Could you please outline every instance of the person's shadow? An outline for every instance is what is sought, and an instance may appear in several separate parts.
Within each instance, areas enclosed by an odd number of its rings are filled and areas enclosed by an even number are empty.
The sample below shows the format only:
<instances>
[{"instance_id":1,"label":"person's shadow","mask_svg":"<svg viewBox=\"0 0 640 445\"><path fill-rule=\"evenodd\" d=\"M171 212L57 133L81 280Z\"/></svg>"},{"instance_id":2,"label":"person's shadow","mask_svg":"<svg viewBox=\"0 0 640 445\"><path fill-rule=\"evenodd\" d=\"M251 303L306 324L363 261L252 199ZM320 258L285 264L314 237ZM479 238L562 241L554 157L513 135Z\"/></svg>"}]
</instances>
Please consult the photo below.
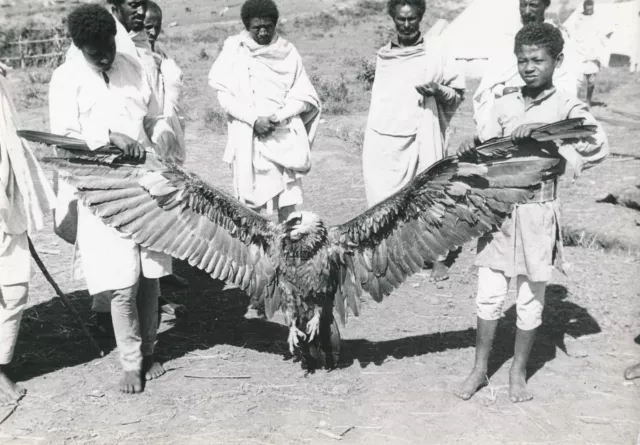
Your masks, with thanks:
<instances>
[{"instance_id":1,"label":"person's shadow","mask_svg":"<svg viewBox=\"0 0 640 445\"><path fill-rule=\"evenodd\" d=\"M536 339L529 358L527 370L528 378L532 376L546 364L555 358L558 348L566 354L568 353L565 341L566 337L578 338L587 335L599 333L601 330L596 320L590 315L586 309L572 302L566 301L567 295L567 290L563 285L552 284L547 286L545 294L545 306L543 314L543 323L538 329ZM513 356L517 314L515 304L507 310L499 323L489 365L488 375L491 376L496 372Z\"/></svg>"},{"instance_id":2,"label":"person's shadow","mask_svg":"<svg viewBox=\"0 0 640 445\"><path fill-rule=\"evenodd\" d=\"M189 281L189 288L181 290L165 288L162 293L175 303L186 305L187 315L170 320L165 319L156 350L159 360L166 361L176 359L198 350L206 350L218 344L226 344L280 356L285 360L295 359L289 352L287 342L288 328L279 323L261 319L248 319L244 317L250 299L239 289L225 289L222 282L211 279L208 274L191 267L186 263L175 261L174 271ZM25 380L67 367L79 365L98 358L76 321L56 297L56 299L30 307L25 313L11 370L19 380ZM449 350L474 347L476 331L470 328L465 330L442 332L382 341L371 341L364 339L343 340L339 368L350 367L357 361L362 368L370 364L381 365L389 357L400 359ZM598 325L583 307L564 301L567 291L563 286L552 285L547 288L547 304L544 321L530 360L533 372L555 357L556 345L564 350L564 334L578 336L599 332ZM513 355L513 335L515 328L515 307L512 307L499 325L492 361L493 373ZM85 321L90 320L90 299L86 291L79 291L68 296ZM90 324L90 328L106 354L113 349L113 342L97 335L99 330Z\"/></svg>"}]
</instances>

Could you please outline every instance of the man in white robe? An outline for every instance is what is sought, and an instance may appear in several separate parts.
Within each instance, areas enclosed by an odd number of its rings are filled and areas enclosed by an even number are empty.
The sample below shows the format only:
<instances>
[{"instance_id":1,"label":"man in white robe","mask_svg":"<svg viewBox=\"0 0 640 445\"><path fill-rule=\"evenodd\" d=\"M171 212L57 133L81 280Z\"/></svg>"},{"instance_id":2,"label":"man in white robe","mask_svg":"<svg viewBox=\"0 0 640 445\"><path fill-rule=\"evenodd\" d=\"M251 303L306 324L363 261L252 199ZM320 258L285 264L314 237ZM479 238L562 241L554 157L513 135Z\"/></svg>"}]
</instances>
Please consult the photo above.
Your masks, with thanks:
<instances>
[{"instance_id":1,"label":"man in white robe","mask_svg":"<svg viewBox=\"0 0 640 445\"><path fill-rule=\"evenodd\" d=\"M28 236L43 228L45 216L55 204L55 196L45 176L28 144L16 135L19 125L5 76L7 67L0 63L0 406L17 403L26 391L14 383L6 374L6 368L12 360L22 316L28 297L28 286L31 274L31 261L28 244Z\"/></svg>"},{"instance_id":2,"label":"man in white robe","mask_svg":"<svg viewBox=\"0 0 640 445\"><path fill-rule=\"evenodd\" d=\"M517 61L513 56L513 42L516 34L505 36L505 43L495 50L494 56L490 58L487 69L473 97L474 119L476 126L476 133L482 140L486 140L491 131L486 124L490 119L495 100L504 94L512 92L522 87L524 83L518 73ZM578 60L574 44L566 29L560 27L565 41L564 60L554 75L554 83L557 89L564 91L577 97L578 79L579 71ZM537 23L545 22L545 13L550 4L550 0L518 0L522 24Z\"/></svg>"},{"instance_id":3,"label":"man in white robe","mask_svg":"<svg viewBox=\"0 0 640 445\"><path fill-rule=\"evenodd\" d=\"M96 5L85 5L77 8L69 15L68 26L73 42L81 51L82 57L71 58L54 71L50 85L50 119L52 133L84 139L91 151L111 143L120 149L130 158L143 159L145 150L155 150L159 146L169 151L176 142L175 135L164 119L160 108L140 64L130 56L116 51L116 24L114 18L104 9ZM126 393L142 392L143 378L149 380L164 374L164 368L152 358L156 338L159 288L158 278L171 273L171 258L167 255L149 251L105 225L84 206L78 203L77 243L81 256L83 274L90 294L101 296L94 300L94 311L104 313L110 311L124 375L119 389ZM67 209L70 203L60 199L71 195L67 192L58 195L58 206Z\"/></svg>"},{"instance_id":4,"label":"man in white robe","mask_svg":"<svg viewBox=\"0 0 640 445\"><path fill-rule=\"evenodd\" d=\"M593 95L595 88L595 84L596 76L599 72L602 66L606 66L610 55L608 51L608 39L613 32L600 17L595 14L594 0L585 0L583 4L583 10L581 14L573 15L571 19L565 23L566 29L574 40L576 52L580 66L580 72L578 78L579 84L586 84L586 102L591 108Z\"/></svg>"},{"instance_id":5,"label":"man in white robe","mask_svg":"<svg viewBox=\"0 0 640 445\"><path fill-rule=\"evenodd\" d=\"M363 149L363 171L367 203L371 207L397 192L417 175L446 155L448 124L464 95L465 83L464 75L438 38L425 39L420 32L420 25L425 9L425 3L418 1L390 0L389 11L397 28L397 39L379 49ZM446 279L448 270L442 257L435 263L431 278L435 281Z\"/></svg>"},{"instance_id":6,"label":"man in white robe","mask_svg":"<svg viewBox=\"0 0 640 445\"><path fill-rule=\"evenodd\" d=\"M292 44L275 33L278 17L277 6L270 0L247 0L242 7L241 14L246 30L227 39L209 74L209 85L216 91L221 106L228 116L228 141L223 160L232 165L236 198L257 210L265 209L269 215L275 210L281 222L303 201L301 179L311 168L310 152L320 115L320 100L304 69L300 55Z\"/></svg>"}]
</instances>

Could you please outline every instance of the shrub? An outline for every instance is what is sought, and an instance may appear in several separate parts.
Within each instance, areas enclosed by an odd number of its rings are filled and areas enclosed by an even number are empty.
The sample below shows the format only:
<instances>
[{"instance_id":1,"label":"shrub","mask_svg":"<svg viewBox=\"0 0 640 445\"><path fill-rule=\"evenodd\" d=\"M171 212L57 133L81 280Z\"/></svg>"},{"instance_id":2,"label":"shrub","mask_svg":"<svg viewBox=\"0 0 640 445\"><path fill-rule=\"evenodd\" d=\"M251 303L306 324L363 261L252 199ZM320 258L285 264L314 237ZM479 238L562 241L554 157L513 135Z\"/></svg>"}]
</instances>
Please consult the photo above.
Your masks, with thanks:
<instances>
[{"instance_id":1,"label":"shrub","mask_svg":"<svg viewBox=\"0 0 640 445\"><path fill-rule=\"evenodd\" d=\"M227 128L227 117L225 112L219 109L211 107L207 107L205 110L204 117L205 126L210 129L218 133L226 134Z\"/></svg>"},{"instance_id":2,"label":"shrub","mask_svg":"<svg viewBox=\"0 0 640 445\"><path fill-rule=\"evenodd\" d=\"M367 90L370 90L374 81L376 64L375 61L363 58L360 61L360 62L356 77L358 80L364 83Z\"/></svg>"},{"instance_id":3,"label":"shrub","mask_svg":"<svg viewBox=\"0 0 640 445\"><path fill-rule=\"evenodd\" d=\"M353 100L351 92L342 74L339 79L325 80L319 77L318 73L311 73L310 79L318 94L322 104L323 111L330 114L345 114L349 112L349 107Z\"/></svg>"}]
</instances>

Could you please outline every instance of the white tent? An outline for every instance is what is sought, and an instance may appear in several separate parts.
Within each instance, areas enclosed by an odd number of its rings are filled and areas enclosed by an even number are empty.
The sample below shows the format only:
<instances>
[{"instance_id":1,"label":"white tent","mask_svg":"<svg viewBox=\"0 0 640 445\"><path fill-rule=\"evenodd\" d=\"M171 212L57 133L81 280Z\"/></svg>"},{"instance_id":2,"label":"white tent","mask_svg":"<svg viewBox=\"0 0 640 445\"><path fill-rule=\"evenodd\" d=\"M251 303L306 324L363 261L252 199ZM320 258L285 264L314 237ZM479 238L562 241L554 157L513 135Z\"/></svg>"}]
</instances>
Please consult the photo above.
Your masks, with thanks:
<instances>
[{"instance_id":1,"label":"white tent","mask_svg":"<svg viewBox=\"0 0 640 445\"><path fill-rule=\"evenodd\" d=\"M512 45L514 36L521 27L517 0L474 0L463 12L459 14L441 34L447 45L451 54L457 59L466 62L466 75L473 77L481 75L488 60L496 51L503 51L504 45Z\"/></svg>"},{"instance_id":2,"label":"white tent","mask_svg":"<svg viewBox=\"0 0 640 445\"><path fill-rule=\"evenodd\" d=\"M609 54L630 57L631 67L640 62L638 59L640 47L640 0L635 0L617 3L606 3L596 2L594 15L598 17L607 28L612 30L613 32L609 41ZM570 26L570 24L583 11L580 5L565 22L565 26Z\"/></svg>"}]
</instances>

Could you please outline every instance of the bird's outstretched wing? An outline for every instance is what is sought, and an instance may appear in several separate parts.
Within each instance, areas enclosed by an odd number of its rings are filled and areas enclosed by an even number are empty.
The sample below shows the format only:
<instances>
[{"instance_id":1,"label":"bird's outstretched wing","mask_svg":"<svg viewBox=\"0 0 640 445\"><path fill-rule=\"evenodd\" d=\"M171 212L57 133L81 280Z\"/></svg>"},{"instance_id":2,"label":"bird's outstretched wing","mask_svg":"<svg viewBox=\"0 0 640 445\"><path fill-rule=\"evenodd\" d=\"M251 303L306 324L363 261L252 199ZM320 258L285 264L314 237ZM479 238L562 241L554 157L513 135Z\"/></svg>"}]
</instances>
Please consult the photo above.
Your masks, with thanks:
<instances>
[{"instance_id":1,"label":"bird's outstretched wing","mask_svg":"<svg viewBox=\"0 0 640 445\"><path fill-rule=\"evenodd\" d=\"M339 277L339 290L336 295L335 306L344 324L348 306L357 316L362 290L366 291L377 301L388 295L411 275L422 270L425 262L432 262L476 237L497 228L512 211L515 204L527 202L545 177L561 160L555 144L547 141L584 137L594 133L595 128L583 125L583 119L572 119L541 127L534 132L530 144L514 146L509 138L495 139L477 147L477 157L463 162L454 156L439 161L417 176L398 192L348 222L330 229L331 239L347 252L340 258Z\"/></svg>"},{"instance_id":2,"label":"bird's outstretched wing","mask_svg":"<svg viewBox=\"0 0 640 445\"><path fill-rule=\"evenodd\" d=\"M280 300L276 269L269 257L270 247L274 241L274 224L225 193L208 184L195 175L149 152L144 164L133 164L122 161L118 150L113 147L106 147L94 152L87 150L81 140L24 132L20 135L29 140L58 146L61 155L42 159L44 163L57 166L69 175L67 181L76 188L79 201L108 225L123 233L130 235L135 242L152 250L169 254L205 271L213 277L235 285L247 292L254 302L263 300L268 308L278 308Z\"/></svg>"}]
</instances>

